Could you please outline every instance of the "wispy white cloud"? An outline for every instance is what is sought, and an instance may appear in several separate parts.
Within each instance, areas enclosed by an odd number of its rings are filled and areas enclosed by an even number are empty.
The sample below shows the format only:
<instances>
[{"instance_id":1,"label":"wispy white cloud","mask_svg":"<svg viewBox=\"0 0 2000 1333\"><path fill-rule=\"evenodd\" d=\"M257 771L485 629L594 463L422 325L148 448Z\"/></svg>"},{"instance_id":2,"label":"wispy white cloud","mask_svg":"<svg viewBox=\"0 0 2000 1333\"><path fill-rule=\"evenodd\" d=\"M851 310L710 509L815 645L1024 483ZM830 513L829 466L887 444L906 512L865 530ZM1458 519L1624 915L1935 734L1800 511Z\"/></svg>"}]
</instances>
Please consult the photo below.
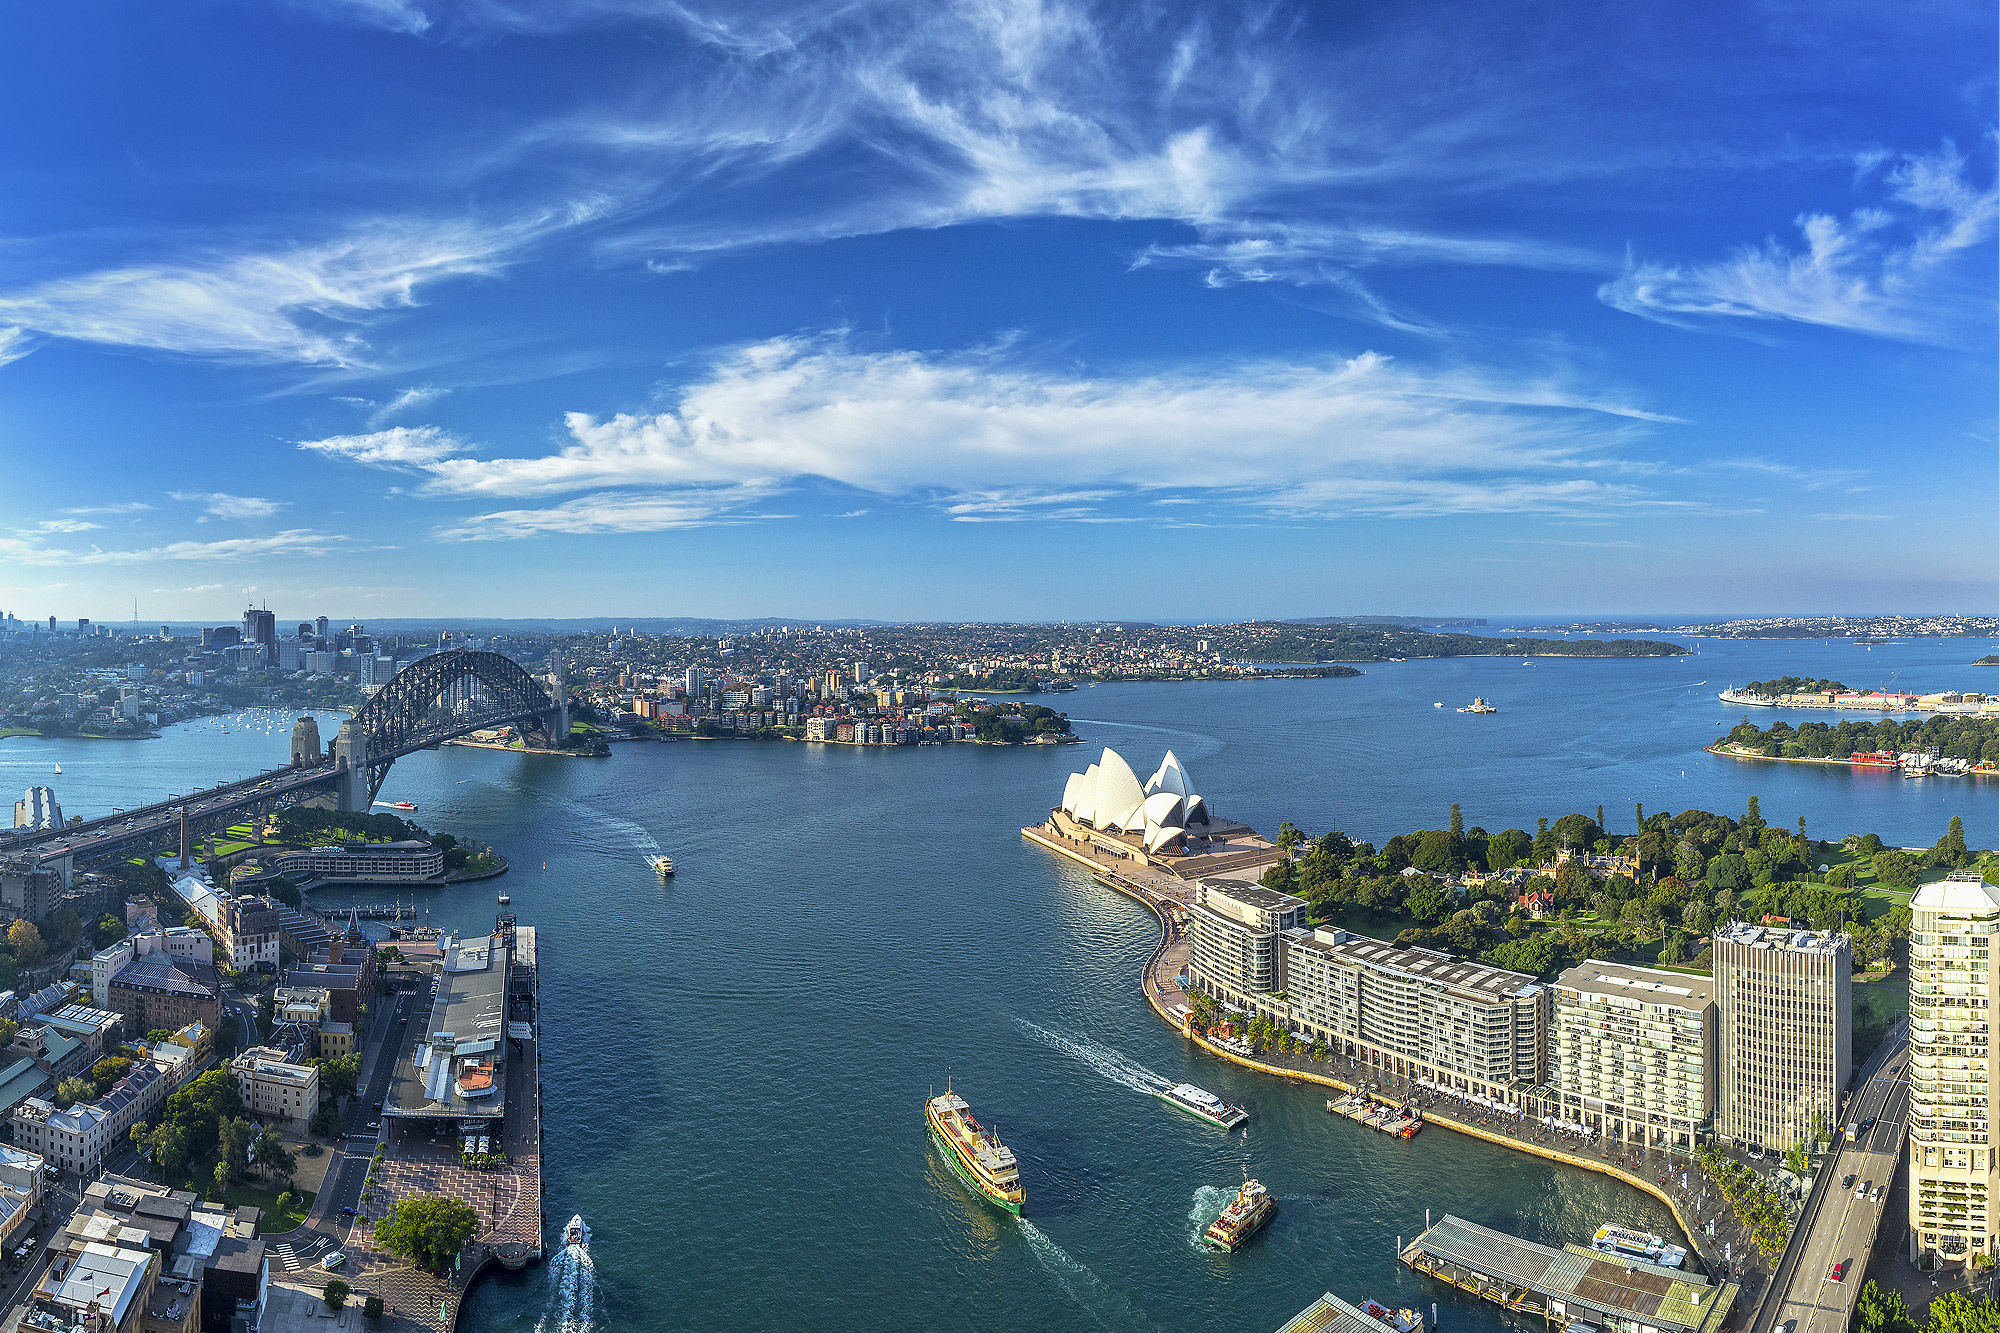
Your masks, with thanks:
<instances>
[{"instance_id":1,"label":"wispy white cloud","mask_svg":"<svg viewBox=\"0 0 2000 1333\"><path fill-rule=\"evenodd\" d=\"M70 534L99 529L101 524L79 519L50 519L40 521L30 528L14 530L23 535L38 534Z\"/></svg>"},{"instance_id":2,"label":"wispy white cloud","mask_svg":"<svg viewBox=\"0 0 2000 1333\"><path fill-rule=\"evenodd\" d=\"M496 274L526 246L552 231L590 219L599 206L595 201L493 225L457 220L385 219L359 226L318 244L219 250L174 261L106 268L0 292L0 326L56 338L218 359L352 368L368 364L370 349L360 326L373 315L416 304L420 288L443 280Z\"/></svg>"},{"instance_id":3,"label":"wispy white cloud","mask_svg":"<svg viewBox=\"0 0 2000 1333\"><path fill-rule=\"evenodd\" d=\"M176 491L170 493L170 498L182 502L202 505L206 516L224 519L253 519L269 517L288 505L290 501L232 495L227 493Z\"/></svg>"},{"instance_id":4,"label":"wispy white cloud","mask_svg":"<svg viewBox=\"0 0 2000 1333\"><path fill-rule=\"evenodd\" d=\"M336 436L298 443L298 448L375 467L430 467L454 455L466 452L468 446L444 430L433 426L395 427L364 434Z\"/></svg>"},{"instance_id":5,"label":"wispy white cloud","mask_svg":"<svg viewBox=\"0 0 2000 1333\"><path fill-rule=\"evenodd\" d=\"M1881 201L1855 209L1844 219L1825 213L1803 214L1795 221L1805 243L1798 249L1774 238L1737 251L1725 260L1684 265L1632 260L1624 274L1600 287L1599 295L1607 304L1651 319L1693 327L1726 328L1744 321L1784 321L1818 325L1915 342L1954 342L1972 319L1991 320L1991 243L1995 232L1996 189L1971 182L1964 158L1949 143L1935 153L1901 156L1883 177ZM1873 153L1859 165L1858 180L1868 183L1886 159Z\"/></svg>"},{"instance_id":6,"label":"wispy white cloud","mask_svg":"<svg viewBox=\"0 0 2000 1333\"><path fill-rule=\"evenodd\" d=\"M123 502L103 505L69 507L62 510L64 514L79 515L109 515L128 514L151 510L152 506L144 502Z\"/></svg>"},{"instance_id":7,"label":"wispy white cloud","mask_svg":"<svg viewBox=\"0 0 2000 1333\"><path fill-rule=\"evenodd\" d=\"M368 419L370 427L380 427L389 420L407 411L445 396L450 390L424 384L405 389L386 402L375 406Z\"/></svg>"},{"instance_id":8,"label":"wispy white cloud","mask_svg":"<svg viewBox=\"0 0 2000 1333\"><path fill-rule=\"evenodd\" d=\"M172 595L197 594L216 591L220 591L226 585L218 583L210 583L177 588L155 588L150 591L155 595Z\"/></svg>"},{"instance_id":9,"label":"wispy white cloud","mask_svg":"<svg viewBox=\"0 0 2000 1333\"><path fill-rule=\"evenodd\" d=\"M14 326L0 326L0 366L4 366L29 354L33 349L31 334L25 329Z\"/></svg>"},{"instance_id":10,"label":"wispy white cloud","mask_svg":"<svg viewBox=\"0 0 2000 1333\"><path fill-rule=\"evenodd\" d=\"M608 493L589 495L551 507L504 510L475 515L440 527L434 535L445 541L477 541L518 539L550 534L585 535L665 531L713 526L719 523L750 521L740 508L768 496L770 487L747 485L731 487L699 487L652 494Z\"/></svg>"},{"instance_id":11,"label":"wispy white cloud","mask_svg":"<svg viewBox=\"0 0 2000 1333\"><path fill-rule=\"evenodd\" d=\"M26 564L63 566L72 565L147 565L159 563L209 562L224 563L292 557L321 557L352 547L351 540L342 535L296 528L265 536L201 542L180 541L142 549L121 550L52 548L35 541L0 538L0 553Z\"/></svg>"},{"instance_id":12,"label":"wispy white cloud","mask_svg":"<svg viewBox=\"0 0 2000 1333\"><path fill-rule=\"evenodd\" d=\"M1641 408L1575 387L1561 372L1509 376L1407 366L1375 354L1311 361L1212 364L1124 377L1091 377L1029 365L1004 348L951 356L862 349L841 335L770 340L726 353L666 411L565 417L570 443L550 454L474 458L441 431L408 447L362 436L307 443L306 449L420 476L419 493L434 498L531 497L592 492L553 510L509 510L446 529L452 537L491 531L600 531L616 490L646 491L624 515L667 526L706 520L777 488L819 478L858 491L925 503L964 520L1110 517L1120 498L1178 496L1284 515L1555 511L1578 501L1609 506L1650 502L1625 448L1661 419Z\"/></svg>"},{"instance_id":13,"label":"wispy white cloud","mask_svg":"<svg viewBox=\"0 0 2000 1333\"><path fill-rule=\"evenodd\" d=\"M294 7L319 13L333 19L410 35L421 35L431 28L432 20L420 5L406 0L290 0Z\"/></svg>"}]
</instances>

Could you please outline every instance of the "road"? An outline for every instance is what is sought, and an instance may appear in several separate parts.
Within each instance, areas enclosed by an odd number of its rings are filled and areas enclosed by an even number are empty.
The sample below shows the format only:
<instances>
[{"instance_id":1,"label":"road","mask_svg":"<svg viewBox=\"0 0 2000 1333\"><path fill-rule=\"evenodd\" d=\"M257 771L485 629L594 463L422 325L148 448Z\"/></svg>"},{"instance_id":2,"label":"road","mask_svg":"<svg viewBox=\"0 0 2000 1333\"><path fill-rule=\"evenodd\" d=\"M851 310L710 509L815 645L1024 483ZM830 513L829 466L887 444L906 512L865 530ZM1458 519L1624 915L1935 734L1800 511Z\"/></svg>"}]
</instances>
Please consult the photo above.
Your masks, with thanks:
<instances>
[{"instance_id":1,"label":"road","mask_svg":"<svg viewBox=\"0 0 2000 1333\"><path fill-rule=\"evenodd\" d=\"M1791 1247L1752 1328L1752 1333L1769 1333L1779 1325L1791 1324L1783 1333L1843 1333L1851 1316L1902 1151L1908 1102L1908 1047L1904 1043L1886 1057L1850 1103L1846 1125L1856 1125L1873 1116L1879 1123L1853 1143L1838 1138L1838 1148L1819 1169L1827 1178ZM1841 1281L1833 1281L1829 1273L1835 1263L1847 1264ZM1857 1197L1863 1185L1868 1187L1869 1198Z\"/></svg>"}]
</instances>

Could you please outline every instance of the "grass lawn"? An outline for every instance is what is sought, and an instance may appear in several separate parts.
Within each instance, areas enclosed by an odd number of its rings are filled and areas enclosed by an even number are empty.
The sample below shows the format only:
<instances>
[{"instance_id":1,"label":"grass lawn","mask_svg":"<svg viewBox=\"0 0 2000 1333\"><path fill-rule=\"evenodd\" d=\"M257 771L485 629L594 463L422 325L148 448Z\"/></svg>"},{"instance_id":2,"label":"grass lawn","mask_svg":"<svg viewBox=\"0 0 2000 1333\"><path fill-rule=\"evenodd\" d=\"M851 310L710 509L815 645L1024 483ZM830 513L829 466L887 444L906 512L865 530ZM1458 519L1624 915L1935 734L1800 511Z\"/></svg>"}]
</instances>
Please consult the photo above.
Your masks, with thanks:
<instances>
[{"instance_id":1,"label":"grass lawn","mask_svg":"<svg viewBox=\"0 0 2000 1333\"><path fill-rule=\"evenodd\" d=\"M1890 1023L1908 1012L1908 981L1906 973L1898 972L1878 981L1854 983L1851 988L1852 1002L1852 1059L1856 1066L1862 1065L1880 1044Z\"/></svg>"},{"instance_id":2,"label":"grass lawn","mask_svg":"<svg viewBox=\"0 0 2000 1333\"><path fill-rule=\"evenodd\" d=\"M233 840L214 844L213 851L214 856L226 856L246 850L259 844L245 841Z\"/></svg>"},{"instance_id":3,"label":"grass lawn","mask_svg":"<svg viewBox=\"0 0 2000 1333\"><path fill-rule=\"evenodd\" d=\"M231 1185L221 1202L232 1208L245 1205L257 1207L264 1213L260 1226L261 1232L280 1233L292 1230L302 1223L312 1207L317 1193L310 1191L294 1191L295 1199L293 1206L280 1215L276 1210L278 1191L244 1183ZM194 1193L202 1200L212 1202L214 1193L212 1180L205 1184L189 1180L181 1182L179 1187Z\"/></svg>"},{"instance_id":4,"label":"grass lawn","mask_svg":"<svg viewBox=\"0 0 2000 1333\"><path fill-rule=\"evenodd\" d=\"M41 736L40 731L34 728L11 727L9 728L0 728L0 738L15 736Z\"/></svg>"}]
</instances>

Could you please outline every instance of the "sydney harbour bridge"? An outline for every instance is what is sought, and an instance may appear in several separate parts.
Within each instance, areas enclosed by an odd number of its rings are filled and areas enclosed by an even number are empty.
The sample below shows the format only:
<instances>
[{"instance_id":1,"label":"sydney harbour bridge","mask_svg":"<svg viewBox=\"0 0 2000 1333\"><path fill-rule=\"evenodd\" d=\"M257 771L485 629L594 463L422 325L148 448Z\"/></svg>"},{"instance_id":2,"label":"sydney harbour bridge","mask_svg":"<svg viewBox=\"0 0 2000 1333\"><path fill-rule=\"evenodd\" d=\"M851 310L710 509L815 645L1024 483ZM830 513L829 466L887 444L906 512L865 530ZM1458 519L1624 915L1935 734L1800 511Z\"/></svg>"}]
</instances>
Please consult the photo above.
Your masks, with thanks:
<instances>
[{"instance_id":1,"label":"sydney harbour bridge","mask_svg":"<svg viewBox=\"0 0 2000 1333\"><path fill-rule=\"evenodd\" d=\"M308 802L345 811L369 811L395 759L482 730L514 725L531 746L554 746L568 739L568 696L558 676L554 695L522 665L499 653L460 649L420 658L399 672L341 725L333 741L321 749L316 725L303 718L293 735L290 763L212 788L169 797L135 809L9 841L4 850L9 862L25 856L66 873L172 850L252 818Z\"/></svg>"}]
</instances>

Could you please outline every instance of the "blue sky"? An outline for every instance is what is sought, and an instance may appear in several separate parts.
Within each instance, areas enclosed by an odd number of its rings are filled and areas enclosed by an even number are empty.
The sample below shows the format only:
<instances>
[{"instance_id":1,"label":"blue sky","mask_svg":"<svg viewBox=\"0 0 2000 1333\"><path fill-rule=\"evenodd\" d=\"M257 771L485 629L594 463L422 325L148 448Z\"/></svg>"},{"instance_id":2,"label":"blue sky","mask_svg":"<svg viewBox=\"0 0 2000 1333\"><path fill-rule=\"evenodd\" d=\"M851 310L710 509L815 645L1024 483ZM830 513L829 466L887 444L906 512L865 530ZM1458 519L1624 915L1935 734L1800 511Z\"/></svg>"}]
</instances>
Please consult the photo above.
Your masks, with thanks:
<instances>
[{"instance_id":1,"label":"blue sky","mask_svg":"<svg viewBox=\"0 0 2000 1333\"><path fill-rule=\"evenodd\" d=\"M316 0L107 4L14 10L0 149L0 609L30 615L225 619L251 598L290 616L578 614L1190 619L1370 612L1503 614L1675 607L1690 611L1993 610L1996 600L1994 11L1976 4L1086 6L1050 0L766 6L638 0Z\"/></svg>"}]
</instances>

